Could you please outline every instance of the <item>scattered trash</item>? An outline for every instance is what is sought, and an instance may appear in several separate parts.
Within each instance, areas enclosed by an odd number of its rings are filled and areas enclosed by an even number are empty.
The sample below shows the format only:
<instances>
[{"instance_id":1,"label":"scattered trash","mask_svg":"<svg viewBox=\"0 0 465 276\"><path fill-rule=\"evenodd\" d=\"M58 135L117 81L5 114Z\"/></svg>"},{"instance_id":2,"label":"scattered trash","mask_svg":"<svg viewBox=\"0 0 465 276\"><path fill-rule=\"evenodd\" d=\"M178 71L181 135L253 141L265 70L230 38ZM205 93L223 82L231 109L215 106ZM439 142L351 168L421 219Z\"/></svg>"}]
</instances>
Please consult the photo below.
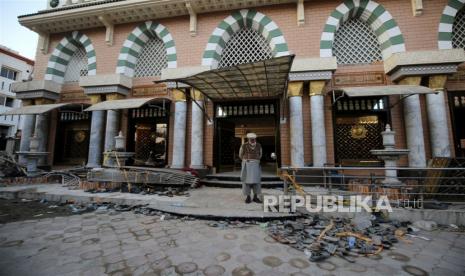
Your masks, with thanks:
<instances>
[{"instance_id":1,"label":"scattered trash","mask_svg":"<svg viewBox=\"0 0 465 276\"><path fill-rule=\"evenodd\" d=\"M164 221L165 217L165 215L163 215L160 217L160 221Z\"/></svg>"},{"instance_id":2,"label":"scattered trash","mask_svg":"<svg viewBox=\"0 0 465 276\"><path fill-rule=\"evenodd\" d=\"M283 244L286 244L304 253L310 261L315 262L330 258L332 256L338 256L350 262L355 262L355 257L377 255L383 250L391 248L393 244L398 242L398 237L403 237L407 231L406 224L396 222L390 223L377 223L378 217L374 216L361 216L353 220L345 218L336 218L330 219L323 216L314 215L296 219L295 221L272 221L268 222L267 231L270 237Z\"/></svg>"},{"instance_id":3,"label":"scattered trash","mask_svg":"<svg viewBox=\"0 0 465 276\"><path fill-rule=\"evenodd\" d=\"M34 215L34 217L39 217L44 215L42 214L38 214Z\"/></svg>"},{"instance_id":4,"label":"scattered trash","mask_svg":"<svg viewBox=\"0 0 465 276\"><path fill-rule=\"evenodd\" d=\"M59 206L57 205L52 205L48 206L48 208L56 208Z\"/></svg>"}]
</instances>

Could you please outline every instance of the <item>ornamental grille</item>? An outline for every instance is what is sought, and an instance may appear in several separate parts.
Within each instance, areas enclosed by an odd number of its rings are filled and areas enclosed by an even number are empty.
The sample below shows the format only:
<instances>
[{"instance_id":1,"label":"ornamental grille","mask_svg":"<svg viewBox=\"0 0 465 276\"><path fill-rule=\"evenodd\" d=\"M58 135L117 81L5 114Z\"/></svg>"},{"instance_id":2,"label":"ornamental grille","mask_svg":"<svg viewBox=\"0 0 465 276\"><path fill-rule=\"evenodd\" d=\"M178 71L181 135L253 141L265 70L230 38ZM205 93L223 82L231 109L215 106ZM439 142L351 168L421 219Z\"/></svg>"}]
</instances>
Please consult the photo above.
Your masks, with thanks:
<instances>
[{"instance_id":1,"label":"ornamental grille","mask_svg":"<svg viewBox=\"0 0 465 276\"><path fill-rule=\"evenodd\" d=\"M271 104L263 104L241 105L218 105L216 109L216 117L219 118L229 117L236 116L248 116L271 115L275 114L275 105L270 103Z\"/></svg>"},{"instance_id":2,"label":"ornamental grille","mask_svg":"<svg viewBox=\"0 0 465 276\"><path fill-rule=\"evenodd\" d=\"M333 49L333 53L337 60L338 64L351 64L370 63L382 60L381 50L376 35L368 24L358 19L351 19L340 26L335 35Z\"/></svg>"},{"instance_id":3,"label":"ornamental grille","mask_svg":"<svg viewBox=\"0 0 465 276\"><path fill-rule=\"evenodd\" d=\"M157 107L153 108L145 108L133 109L131 113L131 117L134 118L143 118L162 117L166 117L167 115L166 110L160 107Z\"/></svg>"},{"instance_id":4,"label":"ornamental grille","mask_svg":"<svg viewBox=\"0 0 465 276\"><path fill-rule=\"evenodd\" d=\"M385 98L374 99L372 98L366 98L364 99L342 99L337 101L337 106L336 104L337 111L368 111L387 110L388 108L387 99Z\"/></svg>"},{"instance_id":5,"label":"ornamental grille","mask_svg":"<svg viewBox=\"0 0 465 276\"><path fill-rule=\"evenodd\" d=\"M163 41L157 37L158 38L152 38L146 43L141 52L135 67L134 77L160 76L162 69L167 68L168 65L166 51Z\"/></svg>"},{"instance_id":6,"label":"ornamental grille","mask_svg":"<svg viewBox=\"0 0 465 276\"><path fill-rule=\"evenodd\" d=\"M87 76L88 74L88 60L87 55L85 49L81 46L82 47L78 47L72 56L68 64L64 77L64 81L67 82L75 82L79 81L80 77L83 76Z\"/></svg>"},{"instance_id":7,"label":"ornamental grille","mask_svg":"<svg viewBox=\"0 0 465 276\"><path fill-rule=\"evenodd\" d=\"M453 26L452 36L452 40L453 48L464 48L465 50L465 8L462 8L456 15L455 20Z\"/></svg>"},{"instance_id":8,"label":"ornamental grille","mask_svg":"<svg viewBox=\"0 0 465 276\"><path fill-rule=\"evenodd\" d=\"M227 43L222 53L221 59L219 63L219 68L227 67L245 63L249 63L272 58L272 51L270 46L266 39L261 34L254 30L249 28L244 28L235 33Z\"/></svg>"},{"instance_id":9,"label":"ornamental grille","mask_svg":"<svg viewBox=\"0 0 465 276\"><path fill-rule=\"evenodd\" d=\"M355 117L337 118L334 133L335 131L335 142L337 159L339 163L343 163L349 160L378 160L375 156L371 154L370 150L383 148L381 132L383 131L383 126L382 122L378 120L377 116L367 116L365 117Z\"/></svg>"},{"instance_id":10,"label":"ornamental grille","mask_svg":"<svg viewBox=\"0 0 465 276\"><path fill-rule=\"evenodd\" d=\"M89 119L89 112L61 112L60 115L60 121L74 121L85 120Z\"/></svg>"}]
</instances>

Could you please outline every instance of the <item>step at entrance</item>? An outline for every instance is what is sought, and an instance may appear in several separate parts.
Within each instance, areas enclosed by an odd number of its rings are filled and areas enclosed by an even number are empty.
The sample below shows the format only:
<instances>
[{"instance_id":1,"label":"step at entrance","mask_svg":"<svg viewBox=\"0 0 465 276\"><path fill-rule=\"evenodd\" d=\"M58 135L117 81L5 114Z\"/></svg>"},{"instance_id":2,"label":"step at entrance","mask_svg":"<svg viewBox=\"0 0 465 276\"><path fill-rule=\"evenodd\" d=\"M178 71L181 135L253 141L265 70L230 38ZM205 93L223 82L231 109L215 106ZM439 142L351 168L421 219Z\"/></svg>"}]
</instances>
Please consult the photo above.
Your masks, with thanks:
<instances>
[{"instance_id":1,"label":"step at entrance","mask_svg":"<svg viewBox=\"0 0 465 276\"><path fill-rule=\"evenodd\" d=\"M208 175L200 181L202 185L213 187L242 188L242 183L239 175L231 175L211 174L213 175ZM261 181L263 188L283 188L283 182L278 176L262 176Z\"/></svg>"}]
</instances>

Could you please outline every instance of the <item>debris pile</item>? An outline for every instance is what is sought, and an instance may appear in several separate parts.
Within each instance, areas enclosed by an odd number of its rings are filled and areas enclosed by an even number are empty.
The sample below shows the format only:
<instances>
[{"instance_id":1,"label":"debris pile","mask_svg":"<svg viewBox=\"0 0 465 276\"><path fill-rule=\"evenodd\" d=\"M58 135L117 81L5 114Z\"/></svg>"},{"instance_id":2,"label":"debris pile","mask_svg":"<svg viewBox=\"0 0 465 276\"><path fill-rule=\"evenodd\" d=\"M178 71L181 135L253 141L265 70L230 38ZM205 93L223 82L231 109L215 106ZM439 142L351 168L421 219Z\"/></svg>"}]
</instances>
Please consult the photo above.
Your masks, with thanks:
<instances>
[{"instance_id":1,"label":"debris pile","mask_svg":"<svg viewBox=\"0 0 465 276\"><path fill-rule=\"evenodd\" d=\"M352 220L344 218L336 218L330 219L325 217L314 215L292 221L273 221L268 223L267 228L268 234L277 241L283 244L287 244L292 247L303 252L308 256L309 260L315 262L323 260L333 256L338 256L350 262L355 262L355 258L359 256L364 256L377 255L384 249L389 249L407 234L408 230L408 223L403 223L393 222L387 223L379 216L363 217Z\"/></svg>"},{"instance_id":2,"label":"debris pile","mask_svg":"<svg viewBox=\"0 0 465 276\"><path fill-rule=\"evenodd\" d=\"M145 185L138 185L132 184L130 188L128 184L124 184L116 186L112 186L105 188L92 188L84 190L85 192L94 193L107 193L118 192L138 194L145 195L155 195L171 197L178 196L191 196L188 192L188 188L184 186L174 187L167 187L159 186L161 187L156 187Z\"/></svg>"},{"instance_id":3,"label":"debris pile","mask_svg":"<svg viewBox=\"0 0 465 276\"><path fill-rule=\"evenodd\" d=\"M25 169L20 165L19 165L13 157L5 152L0 152L0 177L14 177L25 176Z\"/></svg>"}]
</instances>

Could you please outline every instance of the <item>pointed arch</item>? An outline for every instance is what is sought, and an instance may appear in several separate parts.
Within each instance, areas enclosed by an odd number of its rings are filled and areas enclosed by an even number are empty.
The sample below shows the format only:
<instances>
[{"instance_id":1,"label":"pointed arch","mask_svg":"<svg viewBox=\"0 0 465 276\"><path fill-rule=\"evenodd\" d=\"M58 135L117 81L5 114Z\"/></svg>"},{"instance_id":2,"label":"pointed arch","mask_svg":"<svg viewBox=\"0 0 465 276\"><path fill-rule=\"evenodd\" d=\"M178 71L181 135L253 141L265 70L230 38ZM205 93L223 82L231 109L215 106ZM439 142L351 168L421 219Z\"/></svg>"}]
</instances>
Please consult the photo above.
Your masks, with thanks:
<instances>
[{"instance_id":1,"label":"pointed arch","mask_svg":"<svg viewBox=\"0 0 465 276\"><path fill-rule=\"evenodd\" d=\"M91 41L86 35L81 33L77 31L73 31L70 35L65 36L55 48L52 53L51 57L49 59L47 67L45 76L45 80L51 80L61 84L64 82L64 76L69 62L75 51L81 46L85 49L88 60L88 75L95 75L97 66L96 57L96 53L93 46Z\"/></svg>"},{"instance_id":2,"label":"pointed arch","mask_svg":"<svg viewBox=\"0 0 465 276\"><path fill-rule=\"evenodd\" d=\"M259 12L252 10L244 9L234 13L223 20L214 30L208 41L208 43L204 51L202 62L202 66L210 66L212 69L217 67L221 58L221 55L227 43L234 33L245 27L253 29L263 35L270 45L274 57L284 56L289 54L288 46L281 31L275 22L265 15Z\"/></svg>"},{"instance_id":3,"label":"pointed arch","mask_svg":"<svg viewBox=\"0 0 465 276\"><path fill-rule=\"evenodd\" d=\"M351 18L357 18L367 23L372 28L376 35L382 51L382 55L384 60L394 53L405 51L405 45L403 36L396 22L391 15L382 5L370 0L346 0L335 9L328 18L321 36L320 47L320 57L329 57L333 56L332 50L335 34L339 27L346 21Z\"/></svg>"},{"instance_id":4,"label":"pointed arch","mask_svg":"<svg viewBox=\"0 0 465 276\"><path fill-rule=\"evenodd\" d=\"M150 21L146 21L138 26L129 34L120 51L117 64L116 73L119 74L123 74L130 77L134 77L134 70L143 48L149 39L155 35L162 40L165 47L168 65L168 68L177 68L177 57L175 43L172 36L168 30L164 25Z\"/></svg>"},{"instance_id":5,"label":"pointed arch","mask_svg":"<svg viewBox=\"0 0 465 276\"><path fill-rule=\"evenodd\" d=\"M453 49L452 40L452 34L454 21L457 14L465 5L465 0L449 0L448 4L444 8L441 17L438 29L438 49Z\"/></svg>"}]
</instances>

